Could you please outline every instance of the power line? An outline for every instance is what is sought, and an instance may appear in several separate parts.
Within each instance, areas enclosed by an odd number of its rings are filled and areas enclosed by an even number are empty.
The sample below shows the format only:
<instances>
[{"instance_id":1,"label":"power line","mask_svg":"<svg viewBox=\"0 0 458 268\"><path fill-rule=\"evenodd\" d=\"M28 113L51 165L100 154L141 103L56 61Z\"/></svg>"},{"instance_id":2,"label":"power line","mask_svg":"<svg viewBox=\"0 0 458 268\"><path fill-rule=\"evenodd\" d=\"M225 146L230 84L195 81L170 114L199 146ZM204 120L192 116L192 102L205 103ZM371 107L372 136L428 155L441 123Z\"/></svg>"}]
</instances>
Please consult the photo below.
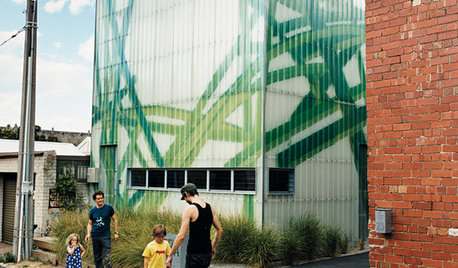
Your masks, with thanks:
<instances>
[{"instance_id":1,"label":"power line","mask_svg":"<svg viewBox=\"0 0 458 268\"><path fill-rule=\"evenodd\" d=\"M0 46L2 46L9 41L17 36L18 34L26 29L25 25L24 27L20 29L17 33L13 34L10 38L1 43Z\"/></svg>"}]
</instances>

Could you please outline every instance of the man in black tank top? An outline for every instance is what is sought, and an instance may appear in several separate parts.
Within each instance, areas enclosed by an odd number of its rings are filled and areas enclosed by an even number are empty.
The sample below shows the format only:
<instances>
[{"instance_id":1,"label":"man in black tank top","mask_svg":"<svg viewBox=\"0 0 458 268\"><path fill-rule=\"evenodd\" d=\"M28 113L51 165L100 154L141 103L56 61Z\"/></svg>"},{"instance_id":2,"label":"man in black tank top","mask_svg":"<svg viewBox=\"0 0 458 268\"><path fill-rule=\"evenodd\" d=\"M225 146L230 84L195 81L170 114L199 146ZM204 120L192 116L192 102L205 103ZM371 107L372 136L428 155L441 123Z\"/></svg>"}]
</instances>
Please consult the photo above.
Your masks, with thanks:
<instances>
[{"instance_id":1,"label":"man in black tank top","mask_svg":"<svg viewBox=\"0 0 458 268\"><path fill-rule=\"evenodd\" d=\"M171 252L166 263L167 267L171 267L173 256L182 243L185 237L189 226L189 239L186 257L186 268L204 268L209 267L211 260L215 255L217 245L221 237L223 230L214 210L209 204L202 201L199 196L195 184L189 183L180 188L182 196L181 200L185 200L190 205L183 211L181 227L179 232L173 244ZM216 230L214 241L212 243L210 239L210 232L212 224Z\"/></svg>"}]
</instances>

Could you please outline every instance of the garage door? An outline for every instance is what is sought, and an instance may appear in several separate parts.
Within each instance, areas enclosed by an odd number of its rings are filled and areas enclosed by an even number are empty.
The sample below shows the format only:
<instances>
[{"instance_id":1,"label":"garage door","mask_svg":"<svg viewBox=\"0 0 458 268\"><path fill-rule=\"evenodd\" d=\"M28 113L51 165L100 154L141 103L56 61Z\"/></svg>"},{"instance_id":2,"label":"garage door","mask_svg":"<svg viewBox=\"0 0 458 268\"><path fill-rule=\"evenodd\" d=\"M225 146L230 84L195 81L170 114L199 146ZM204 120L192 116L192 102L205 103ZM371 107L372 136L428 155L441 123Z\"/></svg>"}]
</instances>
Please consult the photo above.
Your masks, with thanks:
<instances>
[{"instance_id":1,"label":"garage door","mask_svg":"<svg viewBox=\"0 0 458 268\"><path fill-rule=\"evenodd\" d=\"M4 178L3 209L3 218L2 227L3 225L2 232L3 242L8 243L13 243L14 218L15 204L16 198L15 194L16 188L16 174L5 174Z\"/></svg>"}]
</instances>

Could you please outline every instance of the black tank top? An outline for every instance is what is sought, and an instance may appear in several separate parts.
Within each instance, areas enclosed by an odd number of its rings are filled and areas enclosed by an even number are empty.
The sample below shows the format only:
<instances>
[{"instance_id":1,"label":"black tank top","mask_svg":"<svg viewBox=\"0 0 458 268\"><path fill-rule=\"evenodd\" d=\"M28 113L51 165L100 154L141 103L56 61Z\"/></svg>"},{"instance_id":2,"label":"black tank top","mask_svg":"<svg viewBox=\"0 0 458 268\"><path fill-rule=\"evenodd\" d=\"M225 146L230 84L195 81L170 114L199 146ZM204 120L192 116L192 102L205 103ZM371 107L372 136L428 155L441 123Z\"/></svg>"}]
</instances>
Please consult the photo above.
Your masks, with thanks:
<instances>
[{"instance_id":1,"label":"black tank top","mask_svg":"<svg viewBox=\"0 0 458 268\"><path fill-rule=\"evenodd\" d=\"M198 210L199 214L197 219L193 223L191 220L190 224L189 239L187 250L188 253L199 254L211 253L211 248L210 231L213 220L213 217L211 207L208 203L204 203L207 205L203 209L198 203L193 203L190 205L195 205Z\"/></svg>"}]
</instances>

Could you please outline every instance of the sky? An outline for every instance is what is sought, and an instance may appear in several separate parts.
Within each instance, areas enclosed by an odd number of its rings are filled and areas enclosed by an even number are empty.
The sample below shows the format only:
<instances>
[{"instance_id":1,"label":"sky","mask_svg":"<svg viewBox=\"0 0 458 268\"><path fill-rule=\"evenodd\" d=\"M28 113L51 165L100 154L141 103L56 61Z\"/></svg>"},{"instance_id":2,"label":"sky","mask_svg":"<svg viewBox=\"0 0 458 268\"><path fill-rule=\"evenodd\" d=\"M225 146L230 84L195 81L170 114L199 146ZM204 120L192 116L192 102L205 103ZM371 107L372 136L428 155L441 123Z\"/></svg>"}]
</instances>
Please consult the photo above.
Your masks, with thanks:
<instances>
[{"instance_id":1,"label":"sky","mask_svg":"<svg viewBox=\"0 0 458 268\"><path fill-rule=\"evenodd\" d=\"M39 125L43 129L49 130L87 132L91 130L91 109L92 98L93 56L95 17L95 0L38 0L38 29L37 52L36 95L36 112L35 125ZM24 32L21 33L0 47L0 126L20 124L24 43ZM26 0L0 0L0 44L8 39L25 25L25 18Z\"/></svg>"}]
</instances>

